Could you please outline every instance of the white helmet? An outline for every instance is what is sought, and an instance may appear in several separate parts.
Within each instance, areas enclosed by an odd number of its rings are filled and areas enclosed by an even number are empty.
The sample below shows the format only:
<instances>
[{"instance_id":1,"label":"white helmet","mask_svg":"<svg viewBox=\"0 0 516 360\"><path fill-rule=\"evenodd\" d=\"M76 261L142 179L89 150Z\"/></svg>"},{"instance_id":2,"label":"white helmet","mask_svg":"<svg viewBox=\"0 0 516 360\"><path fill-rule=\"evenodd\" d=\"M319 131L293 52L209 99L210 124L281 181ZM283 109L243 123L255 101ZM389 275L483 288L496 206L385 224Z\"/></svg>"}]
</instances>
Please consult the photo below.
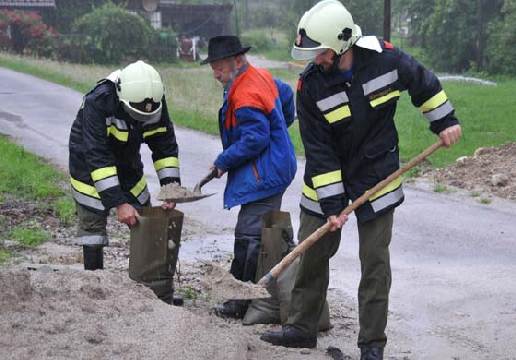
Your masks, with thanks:
<instances>
[{"instance_id":1,"label":"white helmet","mask_svg":"<svg viewBox=\"0 0 516 360\"><path fill-rule=\"evenodd\" d=\"M337 0L324 0L319 2L303 15L298 25L296 40L291 52L291 56L297 60L312 60L319 54L328 49L334 50L338 55L342 54L354 45L362 35L360 27L354 23L352 16L346 8Z\"/></svg>"},{"instance_id":2,"label":"white helmet","mask_svg":"<svg viewBox=\"0 0 516 360\"><path fill-rule=\"evenodd\" d=\"M151 66L142 61L138 61L127 66L120 71L117 82L117 93L119 98L123 105L125 111L135 120L145 122L156 122L161 118L162 104L162 98L164 94L164 87L159 73Z\"/></svg>"}]
</instances>

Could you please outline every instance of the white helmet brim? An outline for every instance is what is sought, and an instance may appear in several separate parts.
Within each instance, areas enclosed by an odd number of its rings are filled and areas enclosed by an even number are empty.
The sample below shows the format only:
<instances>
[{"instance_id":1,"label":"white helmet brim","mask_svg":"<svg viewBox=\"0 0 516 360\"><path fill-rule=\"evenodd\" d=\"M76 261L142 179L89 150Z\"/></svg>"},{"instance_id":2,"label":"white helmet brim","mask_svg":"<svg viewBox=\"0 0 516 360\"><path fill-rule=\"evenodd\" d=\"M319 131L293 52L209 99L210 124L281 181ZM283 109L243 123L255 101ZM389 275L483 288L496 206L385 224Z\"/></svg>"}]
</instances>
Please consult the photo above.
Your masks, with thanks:
<instances>
[{"instance_id":1,"label":"white helmet brim","mask_svg":"<svg viewBox=\"0 0 516 360\"><path fill-rule=\"evenodd\" d=\"M126 112L135 120L140 122L149 123L154 123L158 122L161 118L162 110L162 104L157 109L152 112L144 112L139 110L132 107L124 101L122 101L123 107Z\"/></svg>"},{"instance_id":2,"label":"white helmet brim","mask_svg":"<svg viewBox=\"0 0 516 360\"><path fill-rule=\"evenodd\" d=\"M294 46L291 51L291 56L294 60L305 61L309 61L313 60L320 54L329 49L327 48L312 48L314 49L301 48Z\"/></svg>"}]
</instances>

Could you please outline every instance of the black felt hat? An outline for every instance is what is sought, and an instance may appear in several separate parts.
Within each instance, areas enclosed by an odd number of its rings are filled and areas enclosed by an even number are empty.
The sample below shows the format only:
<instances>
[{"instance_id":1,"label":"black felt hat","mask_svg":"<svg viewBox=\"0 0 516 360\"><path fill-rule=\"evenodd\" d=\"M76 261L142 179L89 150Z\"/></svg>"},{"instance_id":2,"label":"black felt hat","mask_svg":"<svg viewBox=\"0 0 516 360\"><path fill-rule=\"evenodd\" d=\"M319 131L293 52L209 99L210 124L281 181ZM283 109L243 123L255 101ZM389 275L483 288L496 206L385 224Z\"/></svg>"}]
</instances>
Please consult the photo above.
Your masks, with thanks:
<instances>
[{"instance_id":1,"label":"black felt hat","mask_svg":"<svg viewBox=\"0 0 516 360\"><path fill-rule=\"evenodd\" d=\"M237 36L216 36L210 39L209 38L208 49L208 57L201 62L201 66L202 65L216 61L222 59L234 56L245 53L252 47L242 47L240 40Z\"/></svg>"}]
</instances>

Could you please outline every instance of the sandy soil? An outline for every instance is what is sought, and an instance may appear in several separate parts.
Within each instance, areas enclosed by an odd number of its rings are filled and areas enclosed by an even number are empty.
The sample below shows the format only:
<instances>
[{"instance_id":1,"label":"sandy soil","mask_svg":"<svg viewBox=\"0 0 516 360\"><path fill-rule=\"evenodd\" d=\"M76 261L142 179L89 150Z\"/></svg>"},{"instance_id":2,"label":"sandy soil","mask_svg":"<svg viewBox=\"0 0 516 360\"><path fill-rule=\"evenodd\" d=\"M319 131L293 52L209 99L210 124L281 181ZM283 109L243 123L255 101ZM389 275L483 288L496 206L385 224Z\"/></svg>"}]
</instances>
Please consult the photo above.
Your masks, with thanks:
<instances>
[{"instance_id":1,"label":"sandy soil","mask_svg":"<svg viewBox=\"0 0 516 360\"><path fill-rule=\"evenodd\" d=\"M454 165L443 169L439 169L431 171L425 174L425 177L432 178L437 182L448 186L455 187L469 191L474 196L485 196L493 195L510 200L516 200L516 143L510 143L497 148L480 148L476 150L473 156L459 158Z\"/></svg>"},{"instance_id":2,"label":"sandy soil","mask_svg":"<svg viewBox=\"0 0 516 360\"><path fill-rule=\"evenodd\" d=\"M204 287L209 283L204 275L207 271L207 264L182 262L176 280L176 290L185 295L185 305L181 307L170 306L158 300L150 290L129 279L127 275L128 259L128 231L110 218L107 228L111 236L111 246L105 249L105 270L92 272L83 271L81 248L72 245L74 229L59 229L57 220L49 213L42 213L34 204L18 202L2 206L0 213L10 218L13 223L19 223L30 217L43 224L53 233L54 239L32 250L22 249L12 241L4 240L4 246L16 251L17 255L12 263L0 269L0 331L5 335L0 338L0 359L122 359L246 359L352 359L344 353L357 353L351 341L348 350L333 356L327 354L327 347L337 347L342 340L355 338L356 311L350 303L336 306L331 318L335 329L321 337L318 349L288 349L273 347L259 340L259 334L272 327L265 325L245 327L239 321L220 319L212 314L211 309L217 299ZM202 229L198 224L187 219L184 227L185 238L200 236ZM341 302L340 294L330 294L337 302ZM217 292L227 294L235 290L229 288ZM227 259L221 261L220 266L227 266Z\"/></svg>"}]
</instances>

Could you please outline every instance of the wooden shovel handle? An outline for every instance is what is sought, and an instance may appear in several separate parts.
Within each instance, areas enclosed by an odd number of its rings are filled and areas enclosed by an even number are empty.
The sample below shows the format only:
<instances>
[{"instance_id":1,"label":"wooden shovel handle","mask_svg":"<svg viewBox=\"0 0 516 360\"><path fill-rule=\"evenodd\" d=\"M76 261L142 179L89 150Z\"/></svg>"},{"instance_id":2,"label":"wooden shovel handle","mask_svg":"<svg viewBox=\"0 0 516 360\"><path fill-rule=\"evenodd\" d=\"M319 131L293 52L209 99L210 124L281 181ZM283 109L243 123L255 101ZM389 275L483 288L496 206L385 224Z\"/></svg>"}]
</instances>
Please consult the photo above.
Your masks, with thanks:
<instances>
[{"instance_id":1,"label":"wooden shovel handle","mask_svg":"<svg viewBox=\"0 0 516 360\"><path fill-rule=\"evenodd\" d=\"M442 140L439 140L399 169L380 182L372 188L368 190L361 196L354 201L342 211L340 215L344 214L348 215L360 206L367 202L367 201L371 196L384 188L393 181L423 161L441 147L443 146ZM277 278L295 259L301 255L329 231L330 227L328 222L320 227L296 247L276 265L272 268L268 274L261 278L258 284L267 287L272 280Z\"/></svg>"}]
</instances>

